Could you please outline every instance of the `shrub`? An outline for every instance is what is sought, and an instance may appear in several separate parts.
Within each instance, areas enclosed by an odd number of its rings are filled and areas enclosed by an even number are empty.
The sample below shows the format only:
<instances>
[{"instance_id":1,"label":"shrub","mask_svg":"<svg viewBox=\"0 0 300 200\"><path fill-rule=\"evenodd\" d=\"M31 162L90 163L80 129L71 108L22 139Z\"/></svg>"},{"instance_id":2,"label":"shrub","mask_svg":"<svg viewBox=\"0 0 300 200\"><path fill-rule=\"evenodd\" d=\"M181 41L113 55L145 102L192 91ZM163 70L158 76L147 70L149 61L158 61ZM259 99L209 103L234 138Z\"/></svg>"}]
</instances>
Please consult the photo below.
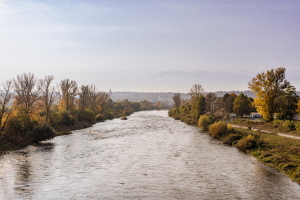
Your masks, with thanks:
<instances>
[{"instance_id":1,"label":"shrub","mask_svg":"<svg viewBox=\"0 0 300 200\"><path fill-rule=\"evenodd\" d=\"M295 127L294 126L293 122L289 120L286 120L283 124L282 126L285 131L290 131L294 130Z\"/></svg>"},{"instance_id":2,"label":"shrub","mask_svg":"<svg viewBox=\"0 0 300 200\"><path fill-rule=\"evenodd\" d=\"M102 114L99 114L95 117L96 121L101 122L102 122L106 119L105 118Z\"/></svg>"},{"instance_id":3,"label":"shrub","mask_svg":"<svg viewBox=\"0 0 300 200\"><path fill-rule=\"evenodd\" d=\"M300 121L297 122L295 127L297 132L300 133Z\"/></svg>"},{"instance_id":4,"label":"shrub","mask_svg":"<svg viewBox=\"0 0 300 200\"><path fill-rule=\"evenodd\" d=\"M211 123L211 121L207 115L201 115L198 122L198 126L203 129L205 130L209 130L209 126Z\"/></svg>"},{"instance_id":5,"label":"shrub","mask_svg":"<svg viewBox=\"0 0 300 200\"><path fill-rule=\"evenodd\" d=\"M216 123L215 123L209 127L209 133L215 138L220 138L221 136L226 134L227 132L227 127L226 123L220 121Z\"/></svg>"},{"instance_id":6,"label":"shrub","mask_svg":"<svg viewBox=\"0 0 300 200\"><path fill-rule=\"evenodd\" d=\"M186 118L185 123L190 124L190 126L193 122L193 119L191 118Z\"/></svg>"},{"instance_id":7,"label":"shrub","mask_svg":"<svg viewBox=\"0 0 300 200\"><path fill-rule=\"evenodd\" d=\"M121 117L121 120L127 120L127 118L128 117L125 116Z\"/></svg>"},{"instance_id":8,"label":"shrub","mask_svg":"<svg viewBox=\"0 0 300 200\"><path fill-rule=\"evenodd\" d=\"M122 114L124 116L128 116L133 113L133 110L127 107L123 109Z\"/></svg>"},{"instance_id":9,"label":"shrub","mask_svg":"<svg viewBox=\"0 0 300 200\"><path fill-rule=\"evenodd\" d=\"M66 110L61 110L59 113L59 120L61 125L63 125L67 126L71 125L71 118L70 113Z\"/></svg>"},{"instance_id":10,"label":"shrub","mask_svg":"<svg viewBox=\"0 0 300 200\"><path fill-rule=\"evenodd\" d=\"M110 111L107 115L107 119L112 120L114 118L114 114L111 112Z\"/></svg>"},{"instance_id":11,"label":"shrub","mask_svg":"<svg viewBox=\"0 0 300 200\"><path fill-rule=\"evenodd\" d=\"M37 123L36 121L32 121L28 114L25 113L25 109L23 110L18 111L17 115L11 117L8 121L7 128L10 132L17 133L24 133L28 131L32 131L35 125L37 125Z\"/></svg>"},{"instance_id":12,"label":"shrub","mask_svg":"<svg viewBox=\"0 0 300 200\"><path fill-rule=\"evenodd\" d=\"M257 157L261 155L261 152L259 151L255 151L251 154L256 157Z\"/></svg>"},{"instance_id":13,"label":"shrub","mask_svg":"<svg viewBox=\"0 0 300 200\"><path fill-rule=\"evenodd\" d=\"M231 145L234 141L241 139L242 136L238 134L231 134L233 133L230 134L223 139L224 143L227 144Z\"/></svg>"},{"instance_id":14,"label":"shrub","mask_svg":"<svg viewBox=\"0 0 300 200\"><path fill-rule=\"evenodd\" d=\"M54 130L49 124L45 123L41 124L43 125L39 125L34 128L31 134L32 138L33 136L34 141L38 142L39 141L53 138L55 135L56 134Z\"/></svg>"},{"instance_id":15,"label":"shrub","mask_svg":"<svg viewBox=\"0 0 300 200\"><path fill-rule=\"evenodd\" d=\"M179 119L183 122L185 122L186 118L187 117L183 116Z\"/></svg>"},{"instance_id":16,"label":"shrub","mask_svg":"<svg viewBox=\"0 0 300 200\"><path fill-rule=\"evenodd\" d=\"M272 122L274 123L274 127L276 128L280 127L280 121L276 119Z\"/></svg>"},{"instance_id":17,"label":"shrub","mask_svg":"<svg viewBox=\"0 0 300 200\"><path fill-rule=\"evenodd\" d=\"M233 130L231 124L229 123L228 122L227 127L228 131L231 132Z\"/></svg>"},{"instance_id":18,"label":"shrub","mask_svg":"<svg viewBox=\"0 0 300 200\"><path fill-rule=\"evenodd\" d=\"M85 109L83 113L84 113L84 116L85 120L89 122L94 121L95 117L95 113L89 109Z\"/></svg>"},{"instance_id":19,"label":"shrub","mask_svg":"<svg viewBox=\"0 0 300 200\"><path fill-rule=\"evenodd\" d=\"M175 120L179 120L181 118L177 115L175 116L174 117Z\"/></svg>"},{"instance_id":20,"label":"shrub","mask_svg":"<svg viewBox=\"0 0 300 200\"><path fill-rule=\"evenodd\" d=\"M293 179L295 182L300 183L300 168L299 166L295 173Z\"/></svg>"},{"instance_id":21,"label":"shrub","mask_svg":"<svg viewBox=\"0 0 300 200\"><path fill-rule=\"evenodd\" d=\"M254 137L250 135L246 136L248 137L244 137L240 140L239 141L237 145L238 147L239 148L243 150L246 150L251 149L255 147L255 144Z\"/></svg>"}]
</instances>

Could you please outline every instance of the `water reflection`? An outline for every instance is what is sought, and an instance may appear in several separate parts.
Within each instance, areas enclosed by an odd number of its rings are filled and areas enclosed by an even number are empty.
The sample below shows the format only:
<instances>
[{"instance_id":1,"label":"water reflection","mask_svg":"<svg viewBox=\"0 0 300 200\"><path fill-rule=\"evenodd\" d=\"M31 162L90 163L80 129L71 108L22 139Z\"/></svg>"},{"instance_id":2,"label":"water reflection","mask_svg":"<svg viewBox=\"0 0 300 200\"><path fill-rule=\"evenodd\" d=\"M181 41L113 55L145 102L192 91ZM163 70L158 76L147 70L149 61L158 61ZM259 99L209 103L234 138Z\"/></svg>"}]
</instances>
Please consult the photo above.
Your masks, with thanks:
<instances>
[{"instance_id":1,"label":"water reflection","mask_svg":"<svg viewBox=\"0 0 300 200\"><path fill-rule=\"evenodd\" d=\"M197 127L193 127L167 117L167 111L150 111L135 113L129 117L127 121L117 119L97 124L91 128L76 131L71 135L57 137L50 141L36 144L21 150L12 152L0 157L0 197L7 199L140 199L291 199L299 199L300 193L299 186L277 171L258 162L253 158L233 147L224 145L218 140L214 139L205 133L201 133Z\"/></svg>"}]
</instances>

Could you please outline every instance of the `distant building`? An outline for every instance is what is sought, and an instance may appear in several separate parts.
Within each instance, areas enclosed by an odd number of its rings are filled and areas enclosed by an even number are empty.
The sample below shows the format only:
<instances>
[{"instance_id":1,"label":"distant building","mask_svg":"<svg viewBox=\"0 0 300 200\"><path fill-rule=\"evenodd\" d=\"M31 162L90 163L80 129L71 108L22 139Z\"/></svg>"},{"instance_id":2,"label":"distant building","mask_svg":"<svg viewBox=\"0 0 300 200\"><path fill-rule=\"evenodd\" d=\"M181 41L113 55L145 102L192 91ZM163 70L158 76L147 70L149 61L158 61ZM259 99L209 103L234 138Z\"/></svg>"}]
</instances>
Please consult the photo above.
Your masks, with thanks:
<instances>
[{"instance_id":1,"label":"distant building","mask_svg":"<svg viewBox=\"0 0 300 200\"><path fill-rule=\"evenodd\" d=\"M109 93L111 99L112 96L112 92L110 88Z\"/></svg>"}]
</instances>

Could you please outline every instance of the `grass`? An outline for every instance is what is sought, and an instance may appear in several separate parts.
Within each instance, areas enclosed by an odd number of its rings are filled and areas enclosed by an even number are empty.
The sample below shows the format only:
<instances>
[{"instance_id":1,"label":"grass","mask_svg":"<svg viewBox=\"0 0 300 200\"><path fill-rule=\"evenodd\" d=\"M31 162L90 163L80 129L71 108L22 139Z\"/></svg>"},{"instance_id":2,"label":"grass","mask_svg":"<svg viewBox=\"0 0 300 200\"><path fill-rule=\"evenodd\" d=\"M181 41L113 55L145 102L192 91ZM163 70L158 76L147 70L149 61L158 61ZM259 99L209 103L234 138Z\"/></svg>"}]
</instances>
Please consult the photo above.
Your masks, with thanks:
<instances>
[{"instance_id":1,"label":"grass","mask_svg":"<svg viewBox=\"0 0 300 200\"><path fill-rule=\"evenodd\" d=\"M272 122L267 122L262 120L256 121L247 120L243 119L237 119L233 121L232 120L231 124L249 127L253 127L256 129L269 131L273 133L281 133L294 136L300 136L300 133L295 130L290 130L286 128L288 122L285 123L281 120L276 120Z\"/></svg>"},{"instance_id":2,"label":"grass","mask_svg":"<svg viewBox=\"0 0 300 200\"><path fill-rule=\"evenodd\" d=\"M238 135L243 138L237 142L232 142L232 145L237 147L247 152L248 154L253 156L257 158L261 162L268 165L276 168L280 170L288 176L293 180L299 184L300 184L300 140L290 139L292 138L285 138L277 135L273 135L247 130L234 128L234 133L236 136ZM246 149L242 149L239 143L244 139L245 140L249 138L249 135L253 143L251 147ZM222 138L224 142L228 144L228 142L226 142L226 138Z\"/></svg>"}]
</instances>

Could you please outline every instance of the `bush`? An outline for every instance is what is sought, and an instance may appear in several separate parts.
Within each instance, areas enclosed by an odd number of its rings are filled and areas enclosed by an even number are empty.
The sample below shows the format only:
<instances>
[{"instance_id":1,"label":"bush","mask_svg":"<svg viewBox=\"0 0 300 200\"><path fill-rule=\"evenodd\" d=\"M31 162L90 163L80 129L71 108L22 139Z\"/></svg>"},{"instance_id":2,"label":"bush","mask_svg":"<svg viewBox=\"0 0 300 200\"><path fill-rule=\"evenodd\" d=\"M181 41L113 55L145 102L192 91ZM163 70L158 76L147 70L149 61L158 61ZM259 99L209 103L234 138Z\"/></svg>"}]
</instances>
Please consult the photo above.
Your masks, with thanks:
<instances>
[{"instance_id":1,"label":"bush","mask_svg":"<svg viewBox=\"0 0 300 200\"><path fill-rule=\"evenodd\" d=\"M293 179L295 182L299 183L300 181L300 168L299 166L295 173Z\"/></svg>"},{"instance_id":2,"label":"bush","mask_svg":"<svg viewBox=\"0 0 300 200\"><path fill-rule=\"evenodd\" d=\"M11 117L8 121L7 128L10 132L15 133L25 133L28 131L32 131L34 127L35 126L37 125L37 121L32 121L29 115L25 113L25 109L23 110L18 111L17 115Z\"/></svg>"},{"instance_id":3,"label":"bush","mask_svg":"<svg viewBox=\"0 0 300 200\"><path fill-rule=\"evenodd\" d=\"M122 114L124 116L128 116L133 113L133 110L127 107L123 109Z\"/></svg>"},{"instance_id":4,"label":"bush","mask_svg":"<svg viewBox=\"0 0 300 200\"><path fill-rule=\"evenodd\" d=\"M239 140L238 145L237 143L238 148L243 149L241 150L246 150L251 149L255 147L255 141L253 136L251 135L246 136L248 137L243 137L243 138Z\"/></svg>"},{"instance_id":5,"label":"bush","mask_svg":"<svg viewBox=\"0 0 300 200\"><path fill-rule=\"evenodd\" d=\"M112 120L114 118L114 114L111 112L110 111L107 115L107 119Z\"/></svg>"},{"instance_id":6,"label":"bush","mask_svg":"<svg viewBox=\"0 0 300 200\"><path fill-rule=\"evenodd\" d=\"M102 114L99 114L95 117L96 121L101 122L102 122L106 119L105 118Z\"/></svg>"},{"instance_id":7,"label":"bush","mask_svg":"<svg viewBox=\"0 0 300 200\"><path fill-rule=\"evenodd\" d=\"M70 113L66 110L61 110L59 113L59 121L61 125L67 126L71 125L71 118Z\"/></svg>"},{"instance_id":8,"label":"bush","mask_svg":"<svg viewBox=\"0 0 300 200\"><path fill-rule=\"evenodd\" d=\"M216 123L215 123L209 127L209 133L215 138L219 138L227 133L228 129L227 131L227 127L226 123L220 121Z\"/></svg>"},{"instance_id":9,"label":"bush","mask_svg":"<svg viewBox=\"0 0 300 200\"><path fill-rule=\"evenodd\" d=\"M284 125L282 125L284 130L286 131L290 131L294 130L295 127L292 121L288 120L287 120L282 124Z\"/></svg>"},{"instance_id":10,"label":"bush","mask_svg":"<svg viewBox=\"0 0 300 200\"><path fill-rule=\"evenodd\" d=\"M211 121L207 115L201 115L198 122L198 126L203 129L205 130L209 130L209 126L211 123Z\"/></svg>"},{"instance_id":11,"label":"bush","mask_svg":"<svg viewBox=\"0 0 300 200\"><path fill-rule=\"evenodd\" d=\"M185 123L192 125L193 123L193 119L191 118L186 118Z\"/></svg>"},{"instance_id":12,"label":"bush","mask_svg":"<svg viewBox=\"0 0 300 200\"><path fill-rule=\"evenodd\" d=\"M276 119L272 122L274 123L274 127L276 128L280 127L280 121Z\"/></svg>"},{"instance_id":13,"label":"bush","mask_svg":"<svg viewBox=\"0 0 300 200\"><path fill-rule=\"evenodd\" d=\"M125 116L120 118L122 119L120 120L127 120L127 117Z\"/></svg>"},{"instance_id":14,"label":"bush","mask_svg":"<svg viewBox=\"0 0 300 200\"><path fill-rule=\"evenodd\" d=\"M228 132L231 132L233 130L231 124L229 122L227 125Z\"/></svg>"},{"instance_id":15,"label":"bush","mask_svg":"<svg viewBox=\"0 0 300 200\"><path fill-rule=\"evenodd\" d=\"M85 120L89 122L94 121L95 117L95 113L89 109L85 109L84 112L84 114Z\"/></svg>"},{"instance_id":16,"label":"bush","mask_svg":"<svg viewBox=\"0 0 300 200\"><path fill-rule=\"evenodd\" d=\"M230 134L223 139L224 143L227 144L232 145L233 142L237 140L240 140L242 136L238 134L231 134L233 133Z\"/></svg>"},{"instance_id":17,"label":"bush","mask_svg":"<svg viewBox=\"0 0 300 200\"><path fill-rule=\"evenodd\" d=\"M295 127L297 132L300 133L300 121L297 122Z\"/></svg>"},{"instance_id":18,"label":"bush","mask_svg":"<svg viewBox=\"0 0 300 200\"><path fill-rule=\"evenodd\" d=\"M257 157L261 155L261 152L259 151L255 151L251 154L256 157Z\"/></svg>"},{"instance_id":19,"label":"bush","mask_svg":"<svg viewBox=\"0 0 300 200\"><path fill-rule=\"evenodd\" d=\"M53 138L55 135L56 134L54 130L49 124L45 123L41 124L43 125L39 125L34 128L31 134L31 135L36 142L44 140Z\"/></svg>"},{"instance_id":20,"label":"bush","mask_svg":"<svg viewBox=\"0 0 300 200\"><path fill-rule=\"evenodd\" d=\"M185 122L186 118L187 117L183 116L179 119L183 122Z\"/></svg>"}]
</instances>

